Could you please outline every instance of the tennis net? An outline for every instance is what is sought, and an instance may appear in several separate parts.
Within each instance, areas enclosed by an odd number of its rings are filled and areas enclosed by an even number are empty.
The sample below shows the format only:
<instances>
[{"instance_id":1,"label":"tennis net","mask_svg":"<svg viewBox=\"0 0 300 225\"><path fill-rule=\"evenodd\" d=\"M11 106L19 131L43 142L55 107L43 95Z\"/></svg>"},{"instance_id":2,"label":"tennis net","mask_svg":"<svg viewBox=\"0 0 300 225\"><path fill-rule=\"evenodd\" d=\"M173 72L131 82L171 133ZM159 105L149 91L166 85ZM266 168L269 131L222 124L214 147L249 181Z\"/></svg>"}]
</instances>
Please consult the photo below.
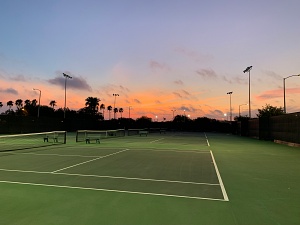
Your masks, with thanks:
<instances>
[{"instance_id":1,"label":"tennis net","mask_svg":"<svg viewBox=\"0 0 300 225\"><path fill-rule=\"evenodd\" d=\"M141 131L147 131L147 129L128 129L128 136L139 135Z\"/></svg>"},{"instance_id":2,"label":"tennis net","mask_svg":"<svg viewBox=\"0 0 300 225\"><path fill-rule=\"evenodd\" d=\"M10 151L17 150L28 149L47 146L61 144L66 144L66 131L50 131L52 132L30 133L23 134L7 135L0 135L0 151Z\"/></svg>"},{"instance_id":3,"label":"tennis net","mask_svg":"<svg viewBox=\"0 0 300 225\"><path fill-rule=\"evenodd\" d=\"M106 138L110 138L123 137L125 136L125 130L123 129L118 129L116 130L77 130L76 135L76 142L81 142L89 140L94 140L92 139L98 140Z\"/></svg>"}]
</instances>

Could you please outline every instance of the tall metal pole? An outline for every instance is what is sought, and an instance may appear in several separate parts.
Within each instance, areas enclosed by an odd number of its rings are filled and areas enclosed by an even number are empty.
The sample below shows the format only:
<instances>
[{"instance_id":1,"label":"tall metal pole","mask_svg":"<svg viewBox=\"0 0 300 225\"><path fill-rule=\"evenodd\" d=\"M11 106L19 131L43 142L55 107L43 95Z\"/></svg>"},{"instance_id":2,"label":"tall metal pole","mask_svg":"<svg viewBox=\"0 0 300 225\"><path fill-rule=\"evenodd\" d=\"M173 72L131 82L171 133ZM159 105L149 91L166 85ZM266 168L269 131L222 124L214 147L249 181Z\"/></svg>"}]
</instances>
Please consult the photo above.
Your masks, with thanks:
<instances>
[{"instance_id":1,"label":"tall metal pole","mask_svg":"<svg viewBox=\"0 0 300 225\"><path fill-rule=\"evenodd\" d=\"M66 87L67 81L67 79L72 79L72 77L64 73L63 74L64 78L65 76L65 94L64 109L64 120L66 117L66 89L67 85Z\"/></svg>"},{"instance_id":2,"label":"tall metal pole","mask_svg":"<svg viewBox=\"0 0 300 225\"><path fill-rule=\"evenodd\" d=\"M248 102L249 106L249 118L251 118L251 99L250 84L250 71L252 68L252 66L247 67L243 72L245 72L243 73L249 72L249 104Z\"/></svg>"},{"instance_id":3,"label":"tall metal pole","mask_svg":"<svg viewBox=\"0 0 300 225\"><path fill-rule=\"evenodd\" d=\"M131 106L129 106L129 120L130 118L130 112Z\"/></svg>"},{"instance_id":4,"label":"tall metal pole","mask_svg":"<svg viewBox=\"0 0 300 225\"><path fill-rule=\"evenodd\" d=\"M286 105L285 92L285 82L286 78L283 78L283 82L284 94L284 113L286 113Z\"/></svg>"},{"instance_id":5,"label":"tall metal pole","mask_svg":"<svg viewBox=\"0 0 300 225\"><path fill-rule=\"evenodd\" d=\"M173 113L173 121L175 117L174 116L174 112L177 110L171 110Z\"/></svg>"},{"instance_id":6,"label":"tall metal pole","mask_svg":"<svg viewBox=\"0 0 300 225\"><path fill-rule=\"evenodd\" d=\"M296 75L291 75L287 77L283 78L283 82L284 96L284 113L286 113L286 96L285 91L286 93L285 86L285 80L291 77L296 76L300 76L300 74Z\"/></svg>"},{"instance_id":7,"label":"tall metal pole","mask_svg":"<svg viewBox=\"0 0 300 225\"><path fill-rule=\"evenodd\" d=\"M232 92L228 92L226 93L230 95L230 121L232 121L232 113L231 100L231 96L233 92L231 91Z\"/></svg>"},{"instance_id":8,"label":"tall metal pole","mask_svg":"<svg viewBox=\"0 0 300 225\"><path fill-rule=\"evenodd\" d=\"M39 91L39 100L38 113L37 117L39 118L40 114L40 105L41 95L41 91L42 90L38 89L33 88L33 90Z\"/></svg>"},{"instance_id":9,"label":"tall metal pole","mask_svg":"<svg viewBox=\"0 0 300 225\"><path fill-rule=\"evenodd\" d=\"M115 109L116 97L120 95L118 94L113 94L114 98L115 96L114 103L114 110L113 108L114 112L114 120L115 118L115 113L116 115Z\"/></svg>"}]
</instances>

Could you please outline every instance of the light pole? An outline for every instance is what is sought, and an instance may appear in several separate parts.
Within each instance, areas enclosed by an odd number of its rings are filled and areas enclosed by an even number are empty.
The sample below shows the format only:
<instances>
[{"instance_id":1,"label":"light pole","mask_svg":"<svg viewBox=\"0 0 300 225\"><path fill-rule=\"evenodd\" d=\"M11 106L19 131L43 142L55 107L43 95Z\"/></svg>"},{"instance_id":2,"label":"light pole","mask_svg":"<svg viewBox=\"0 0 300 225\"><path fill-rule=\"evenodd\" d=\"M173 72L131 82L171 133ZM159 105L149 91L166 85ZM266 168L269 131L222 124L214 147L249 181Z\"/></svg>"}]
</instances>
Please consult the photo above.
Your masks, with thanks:
<instances>
[{"instance_id":1,"label":"light pole","mask_svg":"<svg viewBox=\"0 0 300 225\"><path fill-rule=\"evenodd\" d=\"M249 66L243 71L244 73L249 72L249 103L248 102L249 106L249 118L251 118L251 97L250 96L251 96L250 92L251 94L250 89L250 71L252 68L252 66Z\"/></svg>"},{"instance_id":2,"label":"light pole","mask_svg":"<svg viewBox=\"0 0 300 225\"><path fill-rule=\"evenodd\" d=\"M129 106L129 113L128 116L130 120L130 110L131 106Z\"/></svg>"},{"instance_id":3,"label":"light pole","mask_svg":"<svg viewBox=\"0 0 300 225\"><path fill-rule=\"evenodd\" d=\"M171 110L173 113L173 121L175 117L174 116L174 112L177 110Z\"/></svg>"},{"instance_id":4,"label":"light pole","mask_svg":"<svg viewBox=\"0 0 300 225\"><path fill-rule=\"evenodd\" d=\"M39 118L40 114L40 106L41 94L41 90L39 89L32 88L34 89L32 90L39 91L39 100L38 113L37 117Z\"/></svg>"},{"instance_id":5,"label":"light pole","mask_svg":"<svg viewBox=\"0 0 300 225\"><path fill-rule=\"evenodd\" d=\"M249 105L247 104L241 104L243 105L239 105L239 118L241 116L240 111L240 107L244 105Z\"/></svg>"},{"instance_id":6,"label":"light pole","mask_svg":"<svg viewBox=\"0 0 300 225\"><path fill-rule=\"evenodd\" d=\"M116 115L115 109L116 97L120 95L118 94L113 94L114 98L115 96L114 103L114 110L113 108L114 112L114 120L115 118L115 113Z\"/></svg>"},{"instance_id":7,"label":"light pole","mask_svg":"<svg viewBox=\"0 0 300 225\"><path fill-rule=\"evenodd\" d=\"M283 82L284 92L284 113L286 113L286 106L285 91L285 80L291 77L296 76L300 76L300 74L296 75L291 75L285 78L283 78Z\"/></svg>"},{"instance_id":8,"label":"light pole","mask_svg":"<svg viewBox=\"0 0 300 225\"><path fill-rule=\"evenodd\" d=\"M233 92L231 91L232 92L227 92L228 95L230 95L230 121L232 121L232 113L231 100L231 96Z\"/></svg>"},{"instance_id":9,"label":"light pole","mask_svg":"<svg viewBox=\"0 0 300 225\"><path fill-rule=\"evenodd\" d=\"M65 77L65 94L64 109L64 120L66 117L66 89L67 79L72 79L72 77L64 73L63 72L63 76Z\"/></svg>"}]
</instances>

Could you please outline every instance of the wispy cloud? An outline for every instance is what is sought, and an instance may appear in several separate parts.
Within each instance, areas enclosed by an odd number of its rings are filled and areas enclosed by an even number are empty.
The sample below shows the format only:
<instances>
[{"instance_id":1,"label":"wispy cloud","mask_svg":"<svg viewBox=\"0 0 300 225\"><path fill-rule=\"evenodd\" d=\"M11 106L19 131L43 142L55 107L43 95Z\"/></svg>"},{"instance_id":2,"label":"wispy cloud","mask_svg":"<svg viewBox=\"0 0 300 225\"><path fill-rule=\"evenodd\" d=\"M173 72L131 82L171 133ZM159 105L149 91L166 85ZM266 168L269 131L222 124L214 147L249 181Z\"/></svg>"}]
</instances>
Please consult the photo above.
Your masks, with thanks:
<instances>
[{"instance_id":1,"label":"wispy cloud","mask_svg":"<svg viewBox=\"0 0 300 225\"><path fill-rule=\"evenodd\" d=\"M12 88L2 89L0 87L0 93L10 94L17 95L18 95L18 91Z\"/></svg>"},{"instance_id":2,"label":"wispy cloud","mask_svg":"<svg viewBox=\"0 0 300 225\"><path fill-rule=\"evenodd\" d=\"M222 79L226 82L232 84L240 84L244 85L247 84L247 78L239 76L231 77L233 78L229 79L225 76L222 76Z\"/></svg>"},{"instance_id":3,"label":"wispy cloud","mask_svg":"<svg viewBox=\"0 0 300 225\"><path fill-rule=\"evenodd\" d=\"M174 95L179 98L182 98L182 95L181 94L177 92L173 92Z\"/></svg>"},{"instance_id":4,"label":"wispy cloud","mask_svg":"<svg viewBox=\"0 0 300 225\"><path fill-rule=\"evenodd\" d=\"M156 62L158 61L151 60L149 64L150 64L150 68L154 71L169 71L170 69L170 67L164 63Z\"/></svg>"},{"instance_id":5,"label":"wispy cloud","mask_svg":"<svg viewBox=\"0 0 300 225\"><path fill-rule=\"evenodd\" d=\"M278 89L274 90L269 90L264 92L257 96L256 97L257 100L262 100L271 99L278 98L283 96L283 94L282 90ZM300 90L299 91L300 93Z\"/></svg>"},{"instance_id":6,"label":"wispy cloud","mask_svg":"<svg viewBox=\"0 0 300 225\"><path fill-rule=\"evenodd\" d=\"M195 51L180 47L176 47L178 48L175 48L175 52L176 52L188 58L193 61L198 62L205 62L213 59L213 57L212 55L204 54L199 53Z\"/></svg>"},{"instance_id":7,"label":"wispy cloud","mask_svg":"<svg viewBox=\"0 0 300 225\"><path fill-rule=\"evenodd\" d=\"M262 100L278 98L282 98L283 96L283 90L281 89L277 89L273 90L269 90L264 92L257 96L256 97L257 100ZM288 88L290 89L286 89L286 94L299 94L300 92L300 88Z\"/></svg>"},{"instance_id":8,"label":"wispy cloud","mask_svg":"<svg viewBox=\"0 0 300 225\"><path fill-rule=\"evenodd\" d=\"M179 80L174 81L174 83L178 85L183 85L184 84L183 81Z\"/></svg>"},{"instance_id":9,"label":"wispy cloud","mask_svg":"<svg viewBox=\"0 0 300 225\"><path fill-rule=\"evenodd\" d=\"M264 71L265 74L270 77L278 80L282 80L283 78L283 77L272 71Z\"/></svg>"},{"instance_id":10,"label":"wispy cloud","mask_svg":"<svg viewBox=\"0 0 300 225\"><path fill-rule=\"evenodd\" d=\"M92 89L91 87L84 78L80 77L72 76L72 79L69 79L67 82L67 84L68 88L73 89L81 90L92 91ZM62 76L58 76L53 79L49 79L48 82L51 84L59 86L63 88L65 87L65 78Z\"/></svg>"},{"instance_id":11,"label":"wispy cloud","mask_svg":"<svg viewBox=\"0 0 300 225\"><path fill-rule=\"evenodd\" d=\"M134 99L133 101L138 104L141 104L141 101L137 99Z\"/></svg>"},{"instance_id":12,"label":"wispy cloud","mask_svg":"<svg viewBox=\"0 0 300 225\"><path fill-rule=\"evenodd\" d=\"M12 76L8 79L15 81L24 81L22 82L26 81L31 80L27 78L26 79L24 75L15 75L17 76Z\"/></svg>"},{"instance_id":13,"label":"wispy cloud","mask_svg":"<svg viewBox=\"0 0 300 225\"><path fill-rule=\"evenodd\" d=\"M210 79L210 78L214 79L217 78L217 75L214 70L210 69L199 69L201 70L197 70L196 73L200 76L205 79Z\"/></svg>"}]
</instances>

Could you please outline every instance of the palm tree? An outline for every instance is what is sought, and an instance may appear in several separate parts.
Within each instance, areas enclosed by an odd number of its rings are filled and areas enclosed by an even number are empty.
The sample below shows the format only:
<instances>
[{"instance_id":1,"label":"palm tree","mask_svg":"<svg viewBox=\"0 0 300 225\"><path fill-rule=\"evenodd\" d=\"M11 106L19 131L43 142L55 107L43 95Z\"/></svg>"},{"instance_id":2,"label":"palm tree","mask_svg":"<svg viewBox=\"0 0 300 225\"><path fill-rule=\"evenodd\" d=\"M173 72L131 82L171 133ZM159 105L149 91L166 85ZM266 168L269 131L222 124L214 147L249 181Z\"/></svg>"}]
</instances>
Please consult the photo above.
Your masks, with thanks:
<instances>
[{"instance_id":1,"label":"palm tree","mask_svg":"<svg viewBox=\"0 0 300 225\"><path fill-rule=\"evenodd\" d=\"M109 112L109 121L111 117L110 118L111 109L112 111L112 106L108 106L107 109Z\"/></svg>"},{"instance_id":2,"label":"palm tree","mask_svg":"<svg viewBox=\"0 0 300 225\"><path fill-rule=\"evenodd\" d=\"M85 104L87 108L90 113L95 115L97 113L99 104L99 101L102 101L98 98L94 97L89 97L85 99L86 103Z\"/></svg>"},{"instance_id":3,"label":"palm tree","mask_svg":"<svg viewBox=\"0 0 300 225\"><path fill-rule=\"evenodd\" d=\"M119 108L119 113L121 114L121 118L122 118L123 108Z\"/></svg>"},{"instance_id":4,"label":"palm tree","mask_svg":"<svg viewBox=\"0 0 300 225\"><path fill-rule=\"evenodd\" d=\"M11 110L11 108L13 105L13 100L12 102L11 100L7 102L7 106L9 106L9 110Z\"/></svg>"},{"instance_id":5,"label":"palm tree","mask_svg":"<svg viewBox=\"0 0 300 225\"><path fill-rule=\"evenodd\" d=\"M57 102L55 100L51 100L53 101L50 101L49 105L54 109L54 107L55 107Z\"/></svg>"},{"instance_id":6,"label":"palm tree","mask_svg":"<svg viewBox=\"0 0 300 225\"><path fill-rule=\"evenodd\" d=\"M24 101L25 105L25 106L29 106L31 103L31 101L27 99L27 100Z\"/></svg>"},{"instance_id":7,"label":"palm tree","mask_svg":"<svg viewBox=\"0 0 300 225\"><path fill-rule=\"evenodd\" d=\"M100 105L100 110L102 110L102 115L104 120L104 115L105 105L103 104Z\"/></svg>"},{"instance_id":8,"label":"palm tree","mask_svg":"<svg viewBox=\"0 0 300 225\"><path fill-rule=\"evenodd\" d=\"M3 107L3 103L1 101L0 104L0 108Z\"/></svg>"},{"instance_id":9,"label":"palm tree","mask_svg":"<svg viewBox=\"0 0 300 225\"><path fill-rule=\"evenodd\" d=\"M118 108L114 108L114 118L115 120L115 116L118 111L119 111Z\"/></svg>"},{"instance_id":10,"label":"palm tree","mask_svg":"<svg viewBox=\"0 0 300 225\"><path fill-rule=\"evenodd\" d=\"M37 103L37 101L38 100L34 99L31 101L31 105L34 107L36 107Z\"/></svg>"},{"instance_id":11,"label":"palm tree","mask_svg":"<svg viewBox=\"0 0 300 225\"><path fill-rule=\"evenodd\" d=\"M16 105L18 110L20 110L23 106L23 100L19 99L18 98L15 102L15 106Z\"/></svg>"}]
</instances>

